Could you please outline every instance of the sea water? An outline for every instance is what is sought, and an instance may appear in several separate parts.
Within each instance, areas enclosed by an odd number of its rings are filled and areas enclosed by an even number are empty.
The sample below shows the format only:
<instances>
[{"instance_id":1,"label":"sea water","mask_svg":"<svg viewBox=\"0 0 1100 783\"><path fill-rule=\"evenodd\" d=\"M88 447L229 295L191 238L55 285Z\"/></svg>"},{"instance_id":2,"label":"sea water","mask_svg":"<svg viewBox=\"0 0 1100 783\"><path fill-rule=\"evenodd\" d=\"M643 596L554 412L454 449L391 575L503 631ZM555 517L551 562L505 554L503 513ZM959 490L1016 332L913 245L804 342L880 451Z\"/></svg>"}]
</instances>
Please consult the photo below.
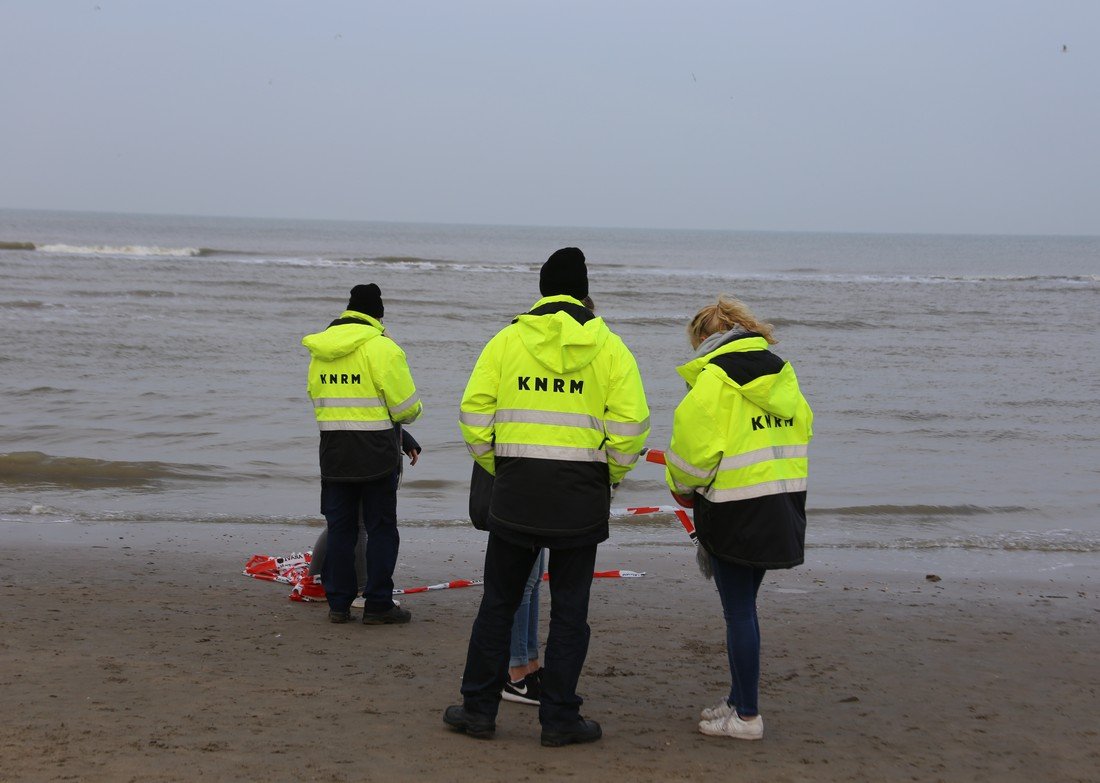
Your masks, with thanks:
<instances>
[{"instance_id":1,"label":"sea water","mask_svg":"<svg viewBox=\"0 0 1100 783\"><path fill-rule=\"evenodd\" d=\"M470 462L456 423L460 397L476 355L491 336L538 299L538 267L553 250L572 244L585 250L597 312L634 352L642 372L652 414L651 448L667 447L673 410L685 391L674 367L691 356L684 329L691 315L722 292L737 296L777 329L776 353L793 364L816 415L811 455L808 546L872 560L881 551L909 550L932 561L963 552L1052 567L1095 566L1100 554L1100 238L810 234L366 223L28 212L0 210L0 519L12 521L172 521L315 524L320 520L316 428L306 392L304 334L322 329L344 309L351 286L374 281L383 289L387 330L405 349L426 410L410 430L425 448L420 463L405 471L398 507L404 526L465 525ZM615 507L669 504L660 466L641 462L620 487ZM615 519L612 536L621 541L678 541L683 533L670 516Z\"/></svg>"}]
</instances>

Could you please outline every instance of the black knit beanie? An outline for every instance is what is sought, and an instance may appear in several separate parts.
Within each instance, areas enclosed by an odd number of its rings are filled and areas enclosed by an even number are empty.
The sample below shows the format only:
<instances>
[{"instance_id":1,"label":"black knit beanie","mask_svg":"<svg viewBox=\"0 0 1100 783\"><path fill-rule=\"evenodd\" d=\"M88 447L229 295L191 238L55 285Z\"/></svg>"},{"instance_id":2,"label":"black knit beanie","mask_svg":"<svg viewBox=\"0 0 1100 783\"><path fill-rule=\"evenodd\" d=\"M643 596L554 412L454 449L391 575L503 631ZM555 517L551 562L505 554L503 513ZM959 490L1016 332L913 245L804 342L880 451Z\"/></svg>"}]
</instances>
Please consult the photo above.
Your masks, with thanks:
<instances>
[{"instance_id":1,"label":"black knit beanie","mask_svg":"<svg viewBox=\"0 0 1100 783\"><path fill-rule=\"evenodd\" d=\"M347 309L362 313L381 320L384 314L384 307L379 286L373 283L356 285L352 290Z\"/></svg>"},{"instance_id":2,"label":"black knit beanie","mask_svg":"<svg viewBox=\"0 0 1100 783\"><path fill-rule=\"evenodd\" d=\"M587 296L589 291L585 256L579 248L567 247L555 251L543 265L540 272L540 291L543 296L568 295L580 300Z\"/></svg>"}]
</instances>

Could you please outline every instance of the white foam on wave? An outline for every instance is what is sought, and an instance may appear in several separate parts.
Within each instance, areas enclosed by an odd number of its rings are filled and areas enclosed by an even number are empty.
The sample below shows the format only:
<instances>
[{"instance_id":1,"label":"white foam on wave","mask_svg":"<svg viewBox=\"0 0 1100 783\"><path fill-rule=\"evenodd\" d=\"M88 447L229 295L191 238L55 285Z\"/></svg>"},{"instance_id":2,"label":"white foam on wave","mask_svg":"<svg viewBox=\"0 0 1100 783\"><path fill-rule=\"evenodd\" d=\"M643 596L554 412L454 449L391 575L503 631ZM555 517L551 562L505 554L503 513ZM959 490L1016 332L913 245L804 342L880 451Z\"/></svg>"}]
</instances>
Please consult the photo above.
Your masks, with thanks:
<instances>
[{"instance_id":1,"label":"white foam on wave","mask_svg":"<svg viewBox=\"0 0 1100 783\"><path fill-rule=\"evenodd\" d=\"M1093 531L1067 530L1039 531L1021 530L988 535L976 535L929 538L917 538L905 537L887 540L834 541L808 542L807 547L831 549L884 550L976 550L1049 553L1100 553L1100 534Z\"/></svg>"},{"instance_id":2,"label":"white foam on wave","mask_svg":"<svg viewBox=\"0 0 1100 783\"><path fill-rule=\"evenodd\" d=\"M504 262L495 263L426 259L396 259L388 258L372 259L349 259L347 263L356 266L364 266L377 267L389 270L412 271L446 271L484 273L517 272L529 272L536 267L529 264L520 264Z\"/></svg>"},{"instance_id":3,"label":"white foam on wave","mask_svg":"<svg viewBox=\"0 0 1100 783\"><path fill-rule=\"evenodd\" d=\"M179 248L135 245L129 246L49 244L36 246L39 252L69 255L96 256L166 257L178 257L182 258L199 256L203 251L199 248Z\"/></svg>"},{"instance_id":4,"label":"white foam on wave","mask_svg":"<svg viewBox=\"0 0 1100 783\"><path fill-rule=\"evenodd\" d=\"M233 263L252 265L277 265L307 267L331 267L343 265L341 263L330 259L319 257L284 257L257 255L251 256L242 254L229 256L220 260L229 261Z\"/></svg>"},{"instance_id":5,"label":"white foam on wave","mask_svg":"<svg viewBox=\"0 0 1100 783\"><path fill-rule=\"evenodd\" d=\"M725 272L713 269L694 267L670 268L646 266L611 266L599 269L602 275L634 277L641 275L673 279L686 278L698 279L703 277L723 280L753 282L783 282L837 284L930 286L951 286L997 284L1035 284L1068 288L1095 287L1100 281L1100 275L1011 275L989 274L960 275L871 272L829 272L814 270L789 270L770 272Z\"/></svg>"},{"instance_id":6,"label":"white foam on wave","mask_svg":"<svg viewBox=\"0 0 1100 783\"><path fill-rule=\"evenodd\" d=\"M718 269L689 265L676 267L623 263L600 266L599 274L612 277L672 279L707 277L720 280L873 285L957 286L978 285L1014 285L1027 284L1070 289L1091 289L1100 284L1100 274L1071 275L995 274L892 273L888 272L831 272L814 269L791 269L768 272L728 272ZM188 258L217 255L226 261L254 265L277 265L332 268L371 268L397 272L453 272L479 274L527 273L536 269L537 265L505 261L495 262L407 257L342 257L278 255L217 251L191 247L167 247L151 245L124 245L47 244L36 246L39 252L51 254L100 257L167 258Z\"/></svg>"},{"instance_id":7,"label":"white foam on wave","mask_svg":"<svg viewBox=\"0 0 1100 783\"><path fill-rule=\"evenodd\" d=\"M263 265L268 264L308 267L345 268L371 268L397 272L425 272L442 271L498 274L502 272L530 272L534 268L530 265L506 263L487 263L415 259L399 260L359 258L294 257L250 256L233 256L226 259L238 263Z\"/></svg>"}]
</instances>

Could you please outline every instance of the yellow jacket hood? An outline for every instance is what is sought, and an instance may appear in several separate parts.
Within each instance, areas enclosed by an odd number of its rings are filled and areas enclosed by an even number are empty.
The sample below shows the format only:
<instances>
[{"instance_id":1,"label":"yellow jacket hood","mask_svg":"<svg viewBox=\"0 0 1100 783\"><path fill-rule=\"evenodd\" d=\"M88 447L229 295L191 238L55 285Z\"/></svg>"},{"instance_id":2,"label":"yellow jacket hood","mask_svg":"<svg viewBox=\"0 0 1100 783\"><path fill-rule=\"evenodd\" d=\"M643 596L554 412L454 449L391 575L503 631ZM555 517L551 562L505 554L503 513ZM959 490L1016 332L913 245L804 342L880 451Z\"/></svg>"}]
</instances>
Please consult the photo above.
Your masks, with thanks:
<instances>
[{"instance_id":1,"label":"yellow jacket hood","mask_svg":"<svg viewBox=\"0 0 1100 783\"><path fill-rule=\"evenodd\" d=\"M522 314L515 319L516 328L525 347L537 360L551 371L558 374L574 372L589 365L596 357L611 333L602 318L596 317L581 325L568 313L560 311L547 315ZM566 295L557 295L540 299L531 309L534 310L549 303L558 301L579 305L580 301Z\"/></svg>"},{"instance_id":2,"label":"yellow jacket hood","mask_svg":"<svg viewBox=\"0 0 1100 783\"><path fill-rule=\"evenodd\" d=\"M677 371L692 388L697 384L701 375L705 373L735 390L745 398L765 411L786 419L793 416L802 398L797 379L790 363L785 363L779 372L761 375L743 384L731 378L723 367L713 362L716 358L730 354L750 354L754 352L768 352L769 345L763 337L751 334L734 335L718 347L678 367ZM750 355L739 358L751 360Z\"/></svg>"},{"instance_id":3,"label":"yellow jacket hood","mask_svg":"<svg viewBox=\"0 0 1100 783\"><path fill-rule=\"evenodd\" d=\"M356 311L347 310L343 312L338 320L349 322L332 326L321 332L306 335L302 340L302 344L309 350L312 357L322 361L333 361L353 352L362 345L384 334L385 328L381 323L372 317Z\"/></svg>"}]
</instances>

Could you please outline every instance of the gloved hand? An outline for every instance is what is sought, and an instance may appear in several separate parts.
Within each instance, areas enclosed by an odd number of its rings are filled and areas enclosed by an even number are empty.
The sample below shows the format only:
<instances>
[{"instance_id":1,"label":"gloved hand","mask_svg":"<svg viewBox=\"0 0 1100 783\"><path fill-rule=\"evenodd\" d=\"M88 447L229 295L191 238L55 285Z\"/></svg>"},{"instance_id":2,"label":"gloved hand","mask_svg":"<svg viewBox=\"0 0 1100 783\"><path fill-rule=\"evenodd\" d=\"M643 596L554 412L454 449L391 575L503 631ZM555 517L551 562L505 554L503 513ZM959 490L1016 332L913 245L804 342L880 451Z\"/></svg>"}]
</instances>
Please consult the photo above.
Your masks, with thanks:
<instances>
[{"instance_id":1,"label":"gloved hand","mask_svg":"<svg viewBox=\"0 0 1100 783\"><path fill-rule=\"evenodd\" d=\"M694 492L689 496L683 496L671 491L671 494L676 503L682 507L691 509L694 505Z\"/></svg>"}]
</instances>

